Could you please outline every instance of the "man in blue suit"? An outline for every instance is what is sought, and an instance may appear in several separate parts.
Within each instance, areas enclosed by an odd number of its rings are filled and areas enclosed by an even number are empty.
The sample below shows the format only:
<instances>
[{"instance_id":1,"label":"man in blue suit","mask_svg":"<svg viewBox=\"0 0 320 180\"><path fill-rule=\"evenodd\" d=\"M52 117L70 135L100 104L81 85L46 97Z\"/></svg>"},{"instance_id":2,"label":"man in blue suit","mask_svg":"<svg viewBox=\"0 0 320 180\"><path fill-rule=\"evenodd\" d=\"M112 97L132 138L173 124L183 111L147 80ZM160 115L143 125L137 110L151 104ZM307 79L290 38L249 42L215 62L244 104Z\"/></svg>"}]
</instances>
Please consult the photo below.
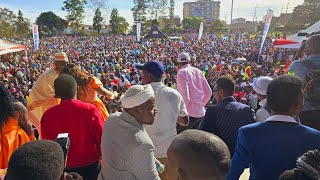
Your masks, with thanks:
<instances>
[{"instance_id":1,"label":"man in blue suit","mask_svg":"<svg viewBox=\"0 0 320 180\"><path fill-rule=\"evenodd\" d=\"M304 104L304 100L303 83L301 79L292 75L283 75L272 80L267 89L267 102L272 112L272 116L264 122L248 125L239 129L236 151L233 157L231 168L228 178L228 180L238 180L244 169L250 166L250 179L267 180L276 180L284 171L295 168L296 159L307 151L320 148L320 131L299 124L295 118L299 115L303 108Z\"/></svg>"},{"instance_id":2,"label":"man in blue suit","mask_svg":"<svg viewBox=\"0 0 320 180\"><path fill-rule=\"evenodd\" d=\"M227 145L229 149L231 157L234 153L237 141L237 137L238 129L243 126L247 125L254 122L252 110L249 106L237 102L233 96L235 87L235 83L232 78L225 76L221 76L217 81L213 89L213 94L215 99L218 103L207 109L206 114L204 119L201 123L199 129L216 135L222 139Z\"/></svg>"}]
</instances>

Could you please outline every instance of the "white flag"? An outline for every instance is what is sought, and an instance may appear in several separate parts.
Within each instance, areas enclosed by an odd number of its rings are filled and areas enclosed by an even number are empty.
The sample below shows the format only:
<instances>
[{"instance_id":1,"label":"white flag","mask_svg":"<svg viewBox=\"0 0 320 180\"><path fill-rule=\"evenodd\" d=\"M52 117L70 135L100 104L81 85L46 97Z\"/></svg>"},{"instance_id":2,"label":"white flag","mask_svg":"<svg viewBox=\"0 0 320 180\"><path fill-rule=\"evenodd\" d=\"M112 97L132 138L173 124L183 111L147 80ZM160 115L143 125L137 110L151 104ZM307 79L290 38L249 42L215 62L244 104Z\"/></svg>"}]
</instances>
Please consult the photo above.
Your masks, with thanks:
<instances>
[{"instance_id":1,"label":"white flag","mask_svg":"<svg viewBox=\"0 0 320 180\"><path fill-rule=\"evenodd\" d=\"M141 23L137 23L137 31L136 29L137 35L137 41L140 42L141 30Z\"/></svg>"},{"instance_id":2,"label":"white flag","mask_svg":"<svg viewBox=\"0 0 320 180\"><path fill-rule=\"evenodd\" d=\"M264 43L266 39L271 23L273 14L273 11L269 9L268 10L267 14L264 28L263 32L261 45L258 58L258 63L260 60L260 56L262 52L264 45Z\"/></svg>"},{"instance_id":3,"label":"white flag","mask_svg":"<svg viewBox=\"0 0 320 180\"><path fill-rule=\"evenodd\" d=\"M198 39L198 40L202 40L201 39L203 32L203 27L204 25L202 21L200 24L199 32Z\"/></svg>"},{"instance_id":4,"label":"white flag","mask_svg":"<svg viewBox=\"0 0 320 180\"><path fill-rule=\"evenodd\" d=\"M34 46L34 52L37 52L39 48L39 42L40 44L39 40L39 36L38 25L34 24L33 25L33 29L32 27L33 32Z\"/></svg>"}]
</instances>

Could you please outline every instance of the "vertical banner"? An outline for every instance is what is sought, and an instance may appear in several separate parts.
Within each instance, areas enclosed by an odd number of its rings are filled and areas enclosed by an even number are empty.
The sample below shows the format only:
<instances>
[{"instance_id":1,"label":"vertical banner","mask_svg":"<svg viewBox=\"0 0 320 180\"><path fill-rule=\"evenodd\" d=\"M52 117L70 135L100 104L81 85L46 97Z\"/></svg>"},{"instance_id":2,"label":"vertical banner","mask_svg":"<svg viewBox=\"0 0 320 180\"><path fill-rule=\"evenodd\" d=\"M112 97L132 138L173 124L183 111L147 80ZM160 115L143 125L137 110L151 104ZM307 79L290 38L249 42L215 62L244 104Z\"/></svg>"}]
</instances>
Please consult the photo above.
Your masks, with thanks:
<instances>
[{"instance_id":1,"label":"vertical banner","mask_svg":"<svg viewBox=\"0 0 320 180\"><path fill-rule=\"evenodd\" d=\"M203 34L203 25L204 27L203 22L201 22L199 30L198 40L201 40L201 38Z\"/></svg>"},{"instance_id":2,"label":"vertical banner","mask_svg":"<svg viewBox=\"0 0 320 180\"><path fill-rule=\"evenodd\" d=\"M137 35L137 41L140 42L141 30L141 23L137 23L137 31L136 29Z\"/></svg>"},{"instance_id":3,"label":"vertical banner","mask_svg":"<svg viewBox=\"0 0 320 180\"><path fill-rule=\"evenodd\" d=\"M264 43L266 39L270 26L272 20L273 12L272 10L268 9L266 17L265 24L263 32L261 45L258 58L258 62L260 62L260 56L262 52L264 45Z\"/></svg>"},{"instance_id":4,"label":"vertical banner","mask_svg":"<svg viewBox=\"0 0 320 180\"><path fill-rule=\"evenodd\" d=\"M34 52L37 52L39 48L39 42L40 44L39 40L39 36L38 25L34 24L33 25L33 29L32 27L33 33L34 47Z\"/></svg>"}]
</instances>

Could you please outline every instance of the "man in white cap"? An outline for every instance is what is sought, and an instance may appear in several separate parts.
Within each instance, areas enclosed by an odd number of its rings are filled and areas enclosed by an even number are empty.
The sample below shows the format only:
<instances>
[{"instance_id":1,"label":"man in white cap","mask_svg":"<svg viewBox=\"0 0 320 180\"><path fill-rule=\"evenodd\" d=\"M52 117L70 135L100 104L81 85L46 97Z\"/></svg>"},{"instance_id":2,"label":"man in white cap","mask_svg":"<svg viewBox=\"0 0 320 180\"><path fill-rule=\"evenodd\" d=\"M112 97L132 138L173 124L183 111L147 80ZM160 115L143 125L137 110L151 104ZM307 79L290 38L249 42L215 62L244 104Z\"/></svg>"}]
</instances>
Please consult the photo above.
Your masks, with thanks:
<instances>
[{"instance_id":1,"label":"man in white cap","mask_svg":"<svg viewBox=\"0 0 320 180\"><path fill-rule=\"evenodd\" d=\"M59 104L59 100L58 98L54 98L55 94L54 87L54 82L57 77L58 77L60 72L65 65L69 62L66 53L61 52L63 53L57 53L55 54L54 65L53 67L47 70L41 75L32 88L30 94L28 104L28 117L33 125L37 128L37 129L40 135L41 134L40 123L41 118L45 111L51 107L55 106L55 105Z\"/></svg>"},{"instance_id":2,"label":"man in white cap","mask_svg":"<svg viewBox=\"0 0 320 180\"><path fill-rule=\"evenodd\" d=\"M191 66L189 63L190 61L190 55L184 52L179 55L177 61L177 65L179 69L177 76L177 87L184 100L190 119L190 123L187 127L183 127L179 126L178 128L178 134L184 130L192 128L197 129L201 120L202 120L205 115L205 108L204 108L210 99L212 95L212 91L206 79L201 70Z\"/></svg>"},{"instance_id":3,"label":"man in white cap","mask_svg":"<svg viewBox=\"0 0 320 180\"><path fill-rule=\"evenodd\" d=\"M258 97L260 101L259 104L262 107L258 109L256 113L256 122L262 122L269 118L271 115L271 111L268 105L267 104L267 95L266 97L267 89L269 84L272 80L272 78L267 76L262 76L256 79L255 79L252 85L252 86Z\"/></svg>"},{"instance_id":4,"label":"man in white cap","mask_svg":"<svg viewBox=\"0 0 320 180\"><path fill-rule=\"evenodd\" d=\"M112 114L108 119L105 124L102 137L101 152L102 150L102 169L98 179L101 180L111 179L128 180L160 180L156 166L156 160L154 156L154 146L150 138L143 125L149 125L153 124L157 110L156 105L155 95L151 85L135 85L128 89L123 97L119 98L125 111Z\"/></svg>"}]
</instances>

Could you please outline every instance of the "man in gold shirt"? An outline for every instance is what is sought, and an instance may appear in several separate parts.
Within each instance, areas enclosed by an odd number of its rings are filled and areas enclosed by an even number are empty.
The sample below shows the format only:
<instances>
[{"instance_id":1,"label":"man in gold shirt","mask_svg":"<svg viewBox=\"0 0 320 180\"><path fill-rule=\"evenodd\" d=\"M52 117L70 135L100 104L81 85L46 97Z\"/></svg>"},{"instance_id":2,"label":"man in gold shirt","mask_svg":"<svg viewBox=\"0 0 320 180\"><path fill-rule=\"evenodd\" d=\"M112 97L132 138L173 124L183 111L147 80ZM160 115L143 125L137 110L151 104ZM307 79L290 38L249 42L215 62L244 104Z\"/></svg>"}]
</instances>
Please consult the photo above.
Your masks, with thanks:
<instances>
[{"instance_id":1,"label":"man in gold shirt","mask_svg":"<svg viewBox=\"0 0 320 180\"><path fill-rule=\"evenodd\" d=\"M28 117L31 122L37 129L39 133L40 134L41 134L40 123L41 118L45 111L50 108L58 104L59 104L59 99L55 97L54 85L54 81L58 76L63 67L69 62L66 54L62 52L63 53L57 53L55 54L54 65L53 67L45 71L39 78L36 82L31 90L28 103Z\"/></svg>"}]
</instances>

